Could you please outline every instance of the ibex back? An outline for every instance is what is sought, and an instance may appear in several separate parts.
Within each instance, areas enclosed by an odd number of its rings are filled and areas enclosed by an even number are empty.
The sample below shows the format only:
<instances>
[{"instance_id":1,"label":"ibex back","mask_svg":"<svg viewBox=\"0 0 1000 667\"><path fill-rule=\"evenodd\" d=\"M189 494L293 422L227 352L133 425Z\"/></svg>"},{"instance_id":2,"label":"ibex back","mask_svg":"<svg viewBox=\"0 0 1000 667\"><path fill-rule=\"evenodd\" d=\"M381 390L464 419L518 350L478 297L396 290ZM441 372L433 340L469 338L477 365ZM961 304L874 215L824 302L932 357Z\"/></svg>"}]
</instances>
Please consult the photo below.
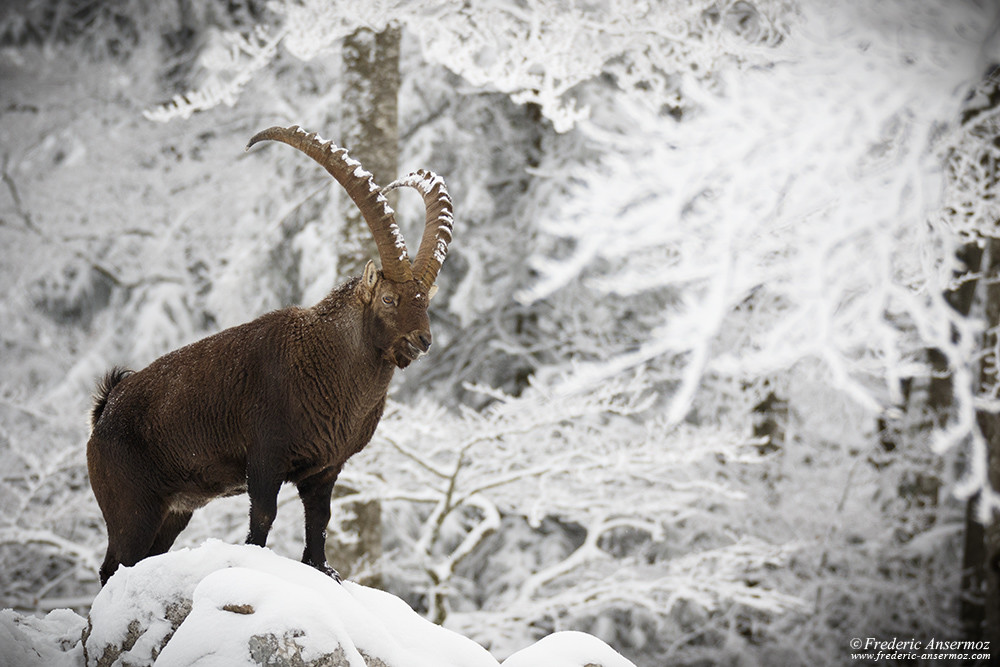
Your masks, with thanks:
<instances>
[{"instance_id":1,"label":"ibex back","mask_svg":"<svg viewBox=\"0 0 1000 667\"><path fill-rule=\"evenodd\" d=\"M248 492L250 503L249 544L264 545L276 513L278 488L285 482L295 483L305 509L305 544L303 561L339 579L325 558L325 532L330 517L332 488L346 460L367 445L382 415L388 386L396 367L403 368L428 350L431 340L427 308L451 239L452 205L443 180L429 172L415 172L380 190L369 174L343 150L294 126L269 128L252 137L247 147L266 139L291 145L317 161L342 185L359 208L374 237L383 266L379 271L370 260L361 275L343 284L312 308L286 308L218 333L163 356L138 373L115 367L102 379L95 396L87 454L91 484L107 524L108 550L99 574L103 585L121 564L131 565L146 557L167 551L195 511L215 497ZM427 218L421 243L412 266L384 191L403 186L418 188L424 199Z\"/></svg>"}]
</instances>

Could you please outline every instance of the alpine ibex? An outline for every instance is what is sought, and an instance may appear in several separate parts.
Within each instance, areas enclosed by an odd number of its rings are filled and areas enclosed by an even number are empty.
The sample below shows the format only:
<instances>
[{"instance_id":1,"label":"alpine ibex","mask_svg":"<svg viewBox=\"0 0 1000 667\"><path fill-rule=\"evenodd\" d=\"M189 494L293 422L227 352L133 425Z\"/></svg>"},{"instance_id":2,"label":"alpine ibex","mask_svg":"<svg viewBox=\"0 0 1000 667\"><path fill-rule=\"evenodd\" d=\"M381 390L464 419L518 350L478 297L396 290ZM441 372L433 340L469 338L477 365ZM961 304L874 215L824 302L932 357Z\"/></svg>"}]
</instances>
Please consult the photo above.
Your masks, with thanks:
<instances>
[{"instance_id":1,"label":"alpine ibex","mask_svg":"<svg viewBox=\"0 0 1000 667\"><path fill-rule=\"evenodd\" d=\"M318 162L343 186L364 217L377 244L382 270L369 260L361 276L348 280L311 308L289 307L218 333L162 356L138 373L115 367L99 383L94 400L87 453L90 481L107 525L109 545L99 574L103 585L121 564L132 565L145 557L165 552L187 524L194 510L216 497L248 492L250 502L248 543L263 546L275 517L279 487L286 481L295 483L305 511L305 544L303 561L340 580L337 572L327 564L324 549L333 486L346 460L367 445L382 415L388 387L396 367L404 368L430 348L431 340L427 310L452 235L452 203L442 178L421 170L380 189L366 170L342 149L296 127L270 127L251 138L246 150L261 140L285 142ZM402 186L417 188L423 195L427 217L421 242L412 267L393 212L382 193Z\"/></svg>"}]
</instances>

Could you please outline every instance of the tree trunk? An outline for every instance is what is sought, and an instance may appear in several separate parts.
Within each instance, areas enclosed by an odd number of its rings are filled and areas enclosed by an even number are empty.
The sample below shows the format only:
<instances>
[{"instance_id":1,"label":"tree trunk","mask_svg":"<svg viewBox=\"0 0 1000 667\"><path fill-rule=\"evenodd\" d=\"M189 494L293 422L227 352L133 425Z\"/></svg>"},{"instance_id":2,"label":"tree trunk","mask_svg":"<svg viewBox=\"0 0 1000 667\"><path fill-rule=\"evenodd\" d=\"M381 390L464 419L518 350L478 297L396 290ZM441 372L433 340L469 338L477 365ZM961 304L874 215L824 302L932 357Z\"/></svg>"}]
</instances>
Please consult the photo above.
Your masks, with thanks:
<instances>
[{"instance_id":1,"label":"tree trunk","mask_svg":"<svg viewBox=\"0 0 1000 667\"><path fill-rule=\"evenodd\" d=\"M964 521L964 537L961 585L960 621L964 637L977 641L983 639L985 576L985 544L984 525L977 520L976 507L978 500L978 494L966 502ZM931 401L933 406L951 406L951 379L945 375L947 368L943 355L935 349L932 356L932 367L936 373L931 385ZM969 316L975 298L977 281L962 281L960 287L946 295L949 302L962 316ZM969 243L962 247L958 253L968 273L976 273L982 268L983 250L975 243Z\"/></svg>"},{"instance_id":2,"label":"tree trunk","mask_svg":"<svg viewBox=\"0 0 1000 667\"><path fill-rule=\"evenodd\" d=\"M965 638L972 640L989 640L994 648L1000 646L1000 517L995 512L986 525L980 523L977 508L979 496L973 496L966 507L960 619ZM949 297L956 309L964 315L968 315L977 296L982 306L982 314L987 326L980 348L984 353L980 362L978 381L980 395L989 395L998 384L998 360L996 354L1000 321L1000 239L989 237L967 244L959 252L969 274L980 274L979 279L967 281ZM989 86L979 92L986 95L974 96L975 104L970 104L960 116L964 130L996 146L996 121L990 118L1000 104L1000 88L991 73ZM977 411L977 423L987 445L989 482L994 489L1000 488L1000 414L982 409ZM983 152L980 163L987 190L995 189L999 177L997 161L990 149ZM1000 22L999 13L993 31ZM996 225L997 221L979 221Z\"/></svg>"},{"instance_id":3,"label":"tree trunk","mask_svg":"<svg viewBox=\"0 0 1000 667\"><path fill-rule=\"evenodd\" d=\"M344 89L341 113L341 141L353 157L372 173L377 184L383 187L398 177L398 95L400 84L399 58L400 54L400 28L391 26L378 33L361 27L343 41L343 75ZM360 275L368 259L378 257L375 244L357 208L344 196L344 232L339 260L340 274L345 277ZM390 193L390 204L394 203L395 193Z\"/></svg>"},{"instance_id":4,"label":"tree trunk","mask_svg":"<svg viewBox=\"0 0 1000 667\"><path fill-rule=\"evenodd\" d=\"M329 530L325 547L328 562L340 573L342 577L372 587L381 587L383 583L381 574L382 540L381 503L377 501L350 503L339 512L347 512L353 516L339 523L343 531ZM355 494L357 490L339 483L334 489L334 497L339 498ZM334 516L335 522L342 517Z\"/></svg>"},{"instance_id":5,"label":"tree trunk","mask_svg":"<svg viewBox=\"0 0 1000 667\"><path fill-rule=\"evenodd\" d=\"M998 329L1000 323L1000 239L989 238L983 260L984 312L987 326L982 349L994 351L983 359L980 371L980 387L983 392L991 392L999 380L998 369L1000 362L995 355L998 343ZM1000 513L994 512L990 522L980 528L983 538L981 568L984 575L983 606L983 639L990 641L991 647L1000 647ZM991 486L995 489L1000 488L1000 414L980 409L977 414L977 420L988 447L988 473Z\"/></svg>"},{"instance_id":6,"label":"tree trunk","mask_svg":"<svg viewBox=\"0 0 1000 667\"><path fill-rule=\"evenodd\" d=\"M390 26L378 33L362 27L345 39L343 45L343 101L341 109L341 144L373 175L377 185L384 186L398 177L398 114L400 30L397 26ZM379 562L382 555L382 530L380 502L351 503L345 510L354 513L354 518L342 524L348 534L329 531L326 548L329 561L346 577L357 579L359 573L365 572L360 583L381 588L382 582ZM339 247L338 272L344 278L361 274L367 260L379 257L375 243L358 209L345 197L340 198L343 223ZM335 493L340 496L356 493L353 489L340 486ZM390 204L394 204L395 193L390 193Z\"/></svg>"}]
</instances>

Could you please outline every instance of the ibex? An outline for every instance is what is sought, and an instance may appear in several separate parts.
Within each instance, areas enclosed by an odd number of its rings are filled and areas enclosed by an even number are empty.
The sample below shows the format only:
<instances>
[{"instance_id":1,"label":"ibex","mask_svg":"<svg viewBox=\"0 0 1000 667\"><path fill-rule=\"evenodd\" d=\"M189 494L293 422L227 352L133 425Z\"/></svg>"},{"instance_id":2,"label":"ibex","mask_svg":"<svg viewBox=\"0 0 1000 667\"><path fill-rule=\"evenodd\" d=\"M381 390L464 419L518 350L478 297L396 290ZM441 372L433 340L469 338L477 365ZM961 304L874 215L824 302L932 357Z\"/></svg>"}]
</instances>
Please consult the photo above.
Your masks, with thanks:
<instances>
[{"instance_id":1,"label":"ibex","mask_svg":"<svg viewBox=\"0 0 1000 667\"><path fill-rule=\"evenodd\" d=\"M346 460L367 445L381 417L394 368L405 368L432 345L427 310L452 234L452 202L441 177L419 170L380 189L368 172L343 149L295 126L269 128L252 137L246 149L263 140L279 141L300 150L324 167L344 188L360 210L376 242L383 269L368 261L361 276L348 280L311 308L286 307L164 355L137 373L117 367L106 373L95 394L87 452L90 481L108 528L108 549L99 574L103 586L118 567L167 551L197 509L213 498L247 492L250 500L248 543L263 547L276 515L278 489L285 482L294 482L305 509L305 541L303 561L339 580L337 572L327 564L324 547L333 486ZM412 267L394 215L382 193L406 185L422 192L426 211L424 233Z\"/></svg>"}]
</instances>

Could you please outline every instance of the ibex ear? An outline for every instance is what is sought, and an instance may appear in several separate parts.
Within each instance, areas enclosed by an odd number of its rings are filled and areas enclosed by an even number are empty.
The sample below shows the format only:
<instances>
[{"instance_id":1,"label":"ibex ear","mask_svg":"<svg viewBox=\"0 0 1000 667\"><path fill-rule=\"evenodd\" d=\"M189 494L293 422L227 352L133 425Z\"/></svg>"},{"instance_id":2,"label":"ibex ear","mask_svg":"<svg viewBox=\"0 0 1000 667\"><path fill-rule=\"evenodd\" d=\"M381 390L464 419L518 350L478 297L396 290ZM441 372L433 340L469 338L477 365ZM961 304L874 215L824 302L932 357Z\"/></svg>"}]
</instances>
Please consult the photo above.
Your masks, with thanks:
<instances>
[{"instance_id":1,"label":"ibex ear","mask_svg":"<svg viewBox=\"0 0 1000 667\"><path fill-rule=\"evenodd\" d=\"M366 263L361 281L361 284L366 293L370 296L375 285L378 279L378 271L373 261L370 260Z\"/></svg>"},{"instance_id":2,"label":"ibex ear","mask_svg":"<svg viewBox=\"0 0 1000 667\"><path fill-rule=\"evenodd\" d=\"M436 294L438 290L438 285L434 284L429 288L428 293L428 300L432 299Z\"/></svg>"}]
</instances>

